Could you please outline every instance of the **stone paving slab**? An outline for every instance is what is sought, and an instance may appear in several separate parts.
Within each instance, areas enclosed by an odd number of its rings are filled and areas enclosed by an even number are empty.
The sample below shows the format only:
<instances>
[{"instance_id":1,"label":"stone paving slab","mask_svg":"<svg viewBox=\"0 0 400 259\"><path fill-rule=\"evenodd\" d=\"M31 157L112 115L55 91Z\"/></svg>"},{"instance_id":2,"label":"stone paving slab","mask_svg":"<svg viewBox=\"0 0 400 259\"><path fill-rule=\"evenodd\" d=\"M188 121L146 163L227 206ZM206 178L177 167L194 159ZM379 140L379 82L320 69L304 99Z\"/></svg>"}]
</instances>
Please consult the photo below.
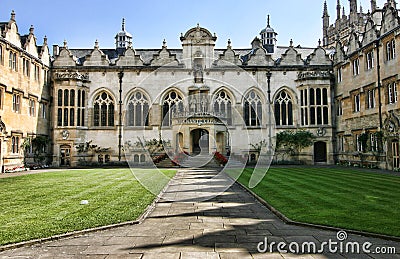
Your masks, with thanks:
<instances>
[{"instance_id":1,"label":"stone paving slab","mask_svg":"<svg viewBox=\"0 0 400 259\"><path fill-rule=\"evenodd\" d=\"M318 245L329 240L337 241L336 232L286 224L279 219L262 204L228 177L213 170L179 170L171 181L168 187L156 204L154 209L141 224L125 226L86 234L78 237L68 238L0 252L0 258L141 258L155 258L159 259L178 258L203 258L218 259L233 258L376 258L400 258L400 243L392 241L349 234L347 241L364 243L371 242L374 246L391 246L396 248L397 254L386 255L337 253L330 253L326 251L322 254L304 253L300 254L286 253L278 253L277 244L283 241L287 246L292 242L302 243L307 242L313 242ZM269 244L276 243L272 252L260 253L258 249L258 244L267 240Z\"/></svg>"}]
</instances>

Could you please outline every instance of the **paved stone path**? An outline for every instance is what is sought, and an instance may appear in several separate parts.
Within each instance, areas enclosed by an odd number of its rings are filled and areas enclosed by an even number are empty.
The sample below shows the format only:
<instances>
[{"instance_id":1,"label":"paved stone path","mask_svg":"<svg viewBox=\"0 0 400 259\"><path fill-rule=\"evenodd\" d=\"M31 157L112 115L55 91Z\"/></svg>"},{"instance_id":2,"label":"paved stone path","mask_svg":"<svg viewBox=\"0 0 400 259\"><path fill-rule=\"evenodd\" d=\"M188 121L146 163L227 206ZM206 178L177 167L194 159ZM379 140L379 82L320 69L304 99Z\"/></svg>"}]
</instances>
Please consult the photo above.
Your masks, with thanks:
<instances>
[{"instance_id":1,"label":"paved stone path","mask_svg":"<svg viewBox=\"0 0 400 259\"><path fill-rule=\"evenodd\" d=\"M285 224L238 185L234 183L228 190L224 189L233 182L229 178L212 170L181 170L173 179L153 211L141 224L121 227L87 234L77 237L48 242L37 245L0 252L0 258L155 258L159 259L176 258L327 258L400 258L400 243L374 238L353 235L349 235L345 242L373 243L372 251L377 246L396 247L397 255L376 255L336 253L328 253L327 245L324 254L306 254L297 255L289 253L259 253L256 246L267 238L269 244L273 242L284 242L288 245L292 242L298 242L301 248L302 242L315 242L318 248L321 242L338 241L336 232L296 226Z\"/></svg>"}]
</instances>

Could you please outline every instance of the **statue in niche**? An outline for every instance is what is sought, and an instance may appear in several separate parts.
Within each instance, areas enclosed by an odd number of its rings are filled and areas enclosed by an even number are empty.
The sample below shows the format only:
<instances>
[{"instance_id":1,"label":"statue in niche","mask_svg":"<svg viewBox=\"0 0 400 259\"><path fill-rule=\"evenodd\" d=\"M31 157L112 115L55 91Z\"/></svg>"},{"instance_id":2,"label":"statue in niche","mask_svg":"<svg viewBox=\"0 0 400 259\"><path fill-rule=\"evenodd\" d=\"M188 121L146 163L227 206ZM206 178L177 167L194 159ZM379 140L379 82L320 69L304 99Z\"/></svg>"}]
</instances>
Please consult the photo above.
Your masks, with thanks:
<instances>
[{"instance_id":1,"label":"statue in niche","mask_svg":"<svg viewBox=\"0 0 400 259\"><path fill-rule=\"evenodd\" d=\"M203 70L201 64L196 64L194 68L194 79L195 83L203 83Z\"/></svg>"},{"instance_id":2,"label":"statue in niche","mask_svg":"<svg viewBox=\"0 0 400 259\"><path fill-rule=\"evenodd\" d=\"M190 108L191 112L196 112L196 102L197 102L195 97L193 96L192 95L190 102Z\"/></svg>"},{"instance_id":3,"label":"statue in niche","mask_svg":"<svg viewBox=\"0 0 400 259\"><path fill-rule=\"evenodd\" d=\"M205 113L207 112L207 108L208 102L206 95L203 95L201 102L202 112Z\"/></svg>"}]
</instances>

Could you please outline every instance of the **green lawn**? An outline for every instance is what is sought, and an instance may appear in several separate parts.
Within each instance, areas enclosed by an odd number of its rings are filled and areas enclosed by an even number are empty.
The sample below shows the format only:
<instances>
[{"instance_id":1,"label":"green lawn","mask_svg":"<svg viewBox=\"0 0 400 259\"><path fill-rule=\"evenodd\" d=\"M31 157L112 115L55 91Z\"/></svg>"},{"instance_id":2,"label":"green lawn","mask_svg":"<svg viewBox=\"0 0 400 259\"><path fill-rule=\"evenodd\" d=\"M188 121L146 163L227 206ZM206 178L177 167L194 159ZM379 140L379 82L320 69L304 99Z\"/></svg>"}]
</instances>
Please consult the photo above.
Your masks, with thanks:
<instances>
[{"instance_id":1,"label":"green lawn","mask_svg":"<svg viewBox=\"0 0 400 259\"><path fill-rule=\"evenodd\" d=\"M136 220L155 199L155 195L148 191L139 184L129 169L91 169L87 170L70 170L29 175L0 179L0 245L51 236L57 234L127 221ZM177 172L173 170L164 170L163 172L169 179ZM81 200L89 200L89 205L80 205ZM153 181L157 182L157 177L153 177ZM148 174L153 175L150 168ZM160 180L163 184L167 182Z\"/></svg>"},{"instance_id":2,"label":"green lawn","mask_svg":"<svg viewBox=\"0 0 400 259\"><path fill-rule=\"evenodd\" d=\"M271 168L263 179L261 183L251 190L290 219L296 221L337 227L396 236L400 236L400 177L339 168L318 168L307 167L303 168ZM252 173L252 169L245 169L238 181L247 186Z\"/></svg>"}]
</instances>

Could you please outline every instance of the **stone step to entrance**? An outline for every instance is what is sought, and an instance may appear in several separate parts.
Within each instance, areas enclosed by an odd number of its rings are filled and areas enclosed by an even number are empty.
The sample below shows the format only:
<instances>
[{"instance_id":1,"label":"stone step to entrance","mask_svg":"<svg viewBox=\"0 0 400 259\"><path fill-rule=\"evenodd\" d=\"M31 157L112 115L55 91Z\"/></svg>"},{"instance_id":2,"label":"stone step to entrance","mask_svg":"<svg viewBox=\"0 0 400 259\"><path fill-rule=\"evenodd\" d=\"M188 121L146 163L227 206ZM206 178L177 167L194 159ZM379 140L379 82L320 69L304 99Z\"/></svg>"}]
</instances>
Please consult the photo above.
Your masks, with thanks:
<instances>
[{"instance_id":1,"label":"stone step to entrance","mask_svg":"<svg viewBox=\"0 0 400 259\"><path fill-rule=\"evenodd\" d=\"M220 167L220 166L214 159L212 155L200 154L196 156L191 156L189 157L181 163L181 167L192 168L211 167Z\"/></svg>"},{"instance_id":2,"label":"stone step to entrance","mask_svg":"<svg viewBox=\"0 0 400 259\"><path fill-rule=\"evenodd\" d=\"M168 168L177 167L168 156L165 159L156 164L157 167L160 168Z\"/></svg>"}]
</instances>

